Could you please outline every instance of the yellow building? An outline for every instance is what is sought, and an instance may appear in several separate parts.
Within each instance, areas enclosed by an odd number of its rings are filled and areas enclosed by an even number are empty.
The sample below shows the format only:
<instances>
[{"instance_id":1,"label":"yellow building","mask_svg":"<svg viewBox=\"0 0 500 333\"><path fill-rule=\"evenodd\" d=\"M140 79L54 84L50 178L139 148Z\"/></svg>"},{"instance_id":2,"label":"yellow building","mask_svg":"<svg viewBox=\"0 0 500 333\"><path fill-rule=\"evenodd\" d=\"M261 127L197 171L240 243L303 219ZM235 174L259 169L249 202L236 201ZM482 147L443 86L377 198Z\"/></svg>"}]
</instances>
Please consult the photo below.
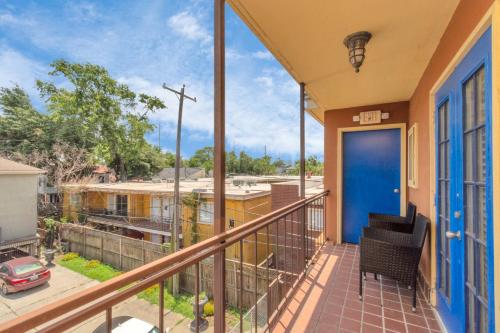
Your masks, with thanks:
<instances>
[{"instance_id":1,"label":"yellow building","mask_svg":"<svg viewBox=\"0 0 500 333\"><path fill-rule=\"evenodd\" d=\"M69 218L74 222L84 222L105 228L115 230L125 235L159 243L168 243L170 240L174 206L173 195L173 183L133 182L119 183L69 184L63 185L63 215ZM183 181L179 184L183 204L181 217L182 227L179 233L182 246L185 247L213 236L213 183L211 179L204 179L193 181ZM248 222L271 211L271 184L255 184L250 185L227 181L226 190L226 229L228 230ZM252 236L243 243L243 261L250 263L255 263L255 240ZM260 234L257 249L257 263L262 262L268 253L264 245L264 234ZM227 252L227 258L240 258L239 244L235 244Z\"/></svg>"}]
</instances>

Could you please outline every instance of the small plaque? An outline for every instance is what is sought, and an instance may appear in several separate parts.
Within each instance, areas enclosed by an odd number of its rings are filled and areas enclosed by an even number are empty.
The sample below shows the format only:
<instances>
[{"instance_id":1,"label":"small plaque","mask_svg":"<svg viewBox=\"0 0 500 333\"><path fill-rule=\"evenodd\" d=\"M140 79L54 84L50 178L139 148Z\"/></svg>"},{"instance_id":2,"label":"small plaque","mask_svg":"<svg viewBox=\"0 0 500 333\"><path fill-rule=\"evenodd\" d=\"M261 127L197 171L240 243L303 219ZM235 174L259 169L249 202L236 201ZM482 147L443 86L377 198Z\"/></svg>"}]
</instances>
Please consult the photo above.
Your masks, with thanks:
<instances>
[{"instance_id":1,"label":"small plaque","mask_svg":"<svg viewBox=\"0 0 500 333\"><path fill-rule=\"evenodd\" d=\"M371 111L361 112L360 115L360 125L374 124L378 124L381 123L382 114L380 110L375 110L377 111Z\"/></svg>"}]
</instances>

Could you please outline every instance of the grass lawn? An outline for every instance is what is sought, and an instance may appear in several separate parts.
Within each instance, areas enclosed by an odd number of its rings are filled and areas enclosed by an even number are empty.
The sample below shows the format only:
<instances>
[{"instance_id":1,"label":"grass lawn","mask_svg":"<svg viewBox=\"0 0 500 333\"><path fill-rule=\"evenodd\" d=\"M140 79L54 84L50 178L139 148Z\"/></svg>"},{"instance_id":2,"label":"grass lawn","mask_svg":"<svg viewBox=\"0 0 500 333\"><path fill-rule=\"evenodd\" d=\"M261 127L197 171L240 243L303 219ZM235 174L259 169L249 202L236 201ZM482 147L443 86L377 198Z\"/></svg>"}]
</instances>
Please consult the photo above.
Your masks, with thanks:
<instances>
[{"instance_id":1,"label":"grass lawn","mask_svg":"<svg viewBox=\"0 0 500 333\"><path fill-rule=\"evenodd\" d=\"M63 256L55 260L58 264L92 279L97 280L101 282L108 280L122 273L121 272L108 265L103 264L95 261L91 261L81 257L77 257L67 260L63 260Z\"/></svg>"},{"instance_id":2,"label":"grass lawn","mask_svg":"<svg viewBox=\"0 0 500 333\"><path fill-rule=\"evenodd\" d=\"M56 262L60 265L90 278L102 282L110 279L122 273L111 266L103 264L96 260L88 260L82 257L71 254L67 254L57 258ZM165 308L191 319L194 319L191 302L193 296L189 294L182 294L176 297L175 297L165 290L164 295L164 304ZM159 304L159 286L155 285L139 293L137 297L145 300L152 304Z\"/></svg>"}]
</instances>

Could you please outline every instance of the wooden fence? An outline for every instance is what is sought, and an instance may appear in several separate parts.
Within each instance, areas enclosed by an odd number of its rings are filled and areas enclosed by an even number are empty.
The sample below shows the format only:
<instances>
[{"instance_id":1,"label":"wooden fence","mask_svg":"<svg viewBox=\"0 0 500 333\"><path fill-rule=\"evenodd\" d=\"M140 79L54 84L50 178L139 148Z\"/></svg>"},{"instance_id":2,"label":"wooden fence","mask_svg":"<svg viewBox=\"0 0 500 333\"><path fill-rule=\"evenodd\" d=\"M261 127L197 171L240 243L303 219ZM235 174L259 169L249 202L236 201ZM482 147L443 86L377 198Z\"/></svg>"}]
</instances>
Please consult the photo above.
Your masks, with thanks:
<instances>
[{"instance_id":1,"label":"wooden fence","mask_svg":"<svg viewBox=\"0 0 500 333\"><path fill-rule=\"evenodd\" d=\"M78 225L72 224L65 224L60 225L62 239L69 242L69 251L76 252L86 258L93 259L97 259L122 271L128 271L160 258L168 254L162 245L115 234Z\"/></svg>"},{"instance_id":2,"label":"wooden fence","mask_svg":"<svg viewBox=\"0 0 500 333\"><path fill-rule=\"evenodd\" d=\"M158 259L168 254L166 249L162 245L115 234L74 224L61 224L60 231L62 239L69 242L69 250L89 259L97 259L122 271L128 271ZM257 269L257 295L259 299L267 293L267 287L269 283L269 294L266 298L267 306L271 312L278 307L278 302L285 291L280 281L278 271L270 268L268 273L264 264L256 266L243 262L243 308L248 309L255 304L255 273ZM226 299L228 304L235 307L239 307L240 273L240 262L232 259L226 259ZM209 257L200 263L200 290L212 296L213 288L213 259ZM180 273L180 289L192 295L195 291L195 267L193 266ZM269 273L269 282L267 279Z\"/></svg>"}]
</instances>

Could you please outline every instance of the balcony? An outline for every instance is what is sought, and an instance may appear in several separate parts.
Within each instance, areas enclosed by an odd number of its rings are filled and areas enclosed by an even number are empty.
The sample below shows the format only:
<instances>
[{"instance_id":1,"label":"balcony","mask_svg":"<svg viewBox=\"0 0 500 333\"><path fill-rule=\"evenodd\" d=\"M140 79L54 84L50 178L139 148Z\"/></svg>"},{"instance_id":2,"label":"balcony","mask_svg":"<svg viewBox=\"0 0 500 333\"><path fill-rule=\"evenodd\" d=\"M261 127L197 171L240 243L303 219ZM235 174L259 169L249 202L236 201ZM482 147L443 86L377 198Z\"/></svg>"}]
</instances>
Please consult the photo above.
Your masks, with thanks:
<instances>
[{"instance_id":1,"label":"balcony","mask_svg":"<svg viewBox=\"0 0 500 333\"><path fill-rule=\"evenodd\" d=\"M194 297L199 299L201 290L215 298L221 297L209 282L202 282L200 264L221 250L227 251L238 245L242 252L244 242L253 243L255 251L264 244L268 258L274 258L266 265L255 261L254 265L244 264L241 253L238 269L234 271L238 276L231 276L226 268L225 294L227 310L232 305L233 311L225 313L226 331L235 332L329 332L338 330L372 332L440 332L439 326L430 307L419 290L418 296L417 313L411 311L411 290L381 276L377 281L369 275L365 282L365 296L362 302L358 299L359 277L358 263L359 259L358 247L354 245L334 245L325 239L324 209L328 191L309 198L301 200L253 221L126 273L89 289L81 291L11 321L0 324L0 332L20 332L38 328L43 332L60 332L82 324L105 312L108 331L112 328L113 308L133 296L155 285L161 286L155 323L162 333L167 327L164 323L164 307L163 288L165 280L177 273L185 272L188 268L195 274L194 285ZM253 281L256 288L248 290L248 281ZM214 271L214 279L224 279ZM215 330L210 324L208 331Z\"/></svg>"},{"instance_id":2,"label":"balcony","mask_svg":"<svg viewBox=\"0 0 500 333\"><path fill-rule=\"evenodd\" d=\"M161 222L159 218L152 218L132 217L125 214L107 209L83 209L80 213L86 216L86 222L121 228L160 235L167 236L171 236L171 230L172 220L168 218L164 218ZM182 226L179 226L179 234L182 234Z\"/></svg>"}]
</instances>

